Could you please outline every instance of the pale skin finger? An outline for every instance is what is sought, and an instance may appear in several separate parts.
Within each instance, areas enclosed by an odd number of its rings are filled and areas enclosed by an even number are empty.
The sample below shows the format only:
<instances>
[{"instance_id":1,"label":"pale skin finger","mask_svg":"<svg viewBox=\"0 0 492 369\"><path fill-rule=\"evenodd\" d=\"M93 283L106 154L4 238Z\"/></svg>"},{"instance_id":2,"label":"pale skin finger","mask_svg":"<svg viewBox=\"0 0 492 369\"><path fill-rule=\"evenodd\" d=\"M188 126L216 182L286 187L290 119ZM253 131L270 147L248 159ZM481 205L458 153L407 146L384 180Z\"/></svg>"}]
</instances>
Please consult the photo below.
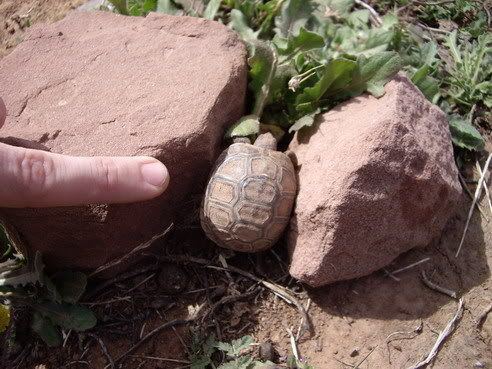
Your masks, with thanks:
<instances>
[{"instance_id":1,"label":"pale skin finger","mask_svg":"<svg viewBox=\"0 0 492 369\"><path fill-rule=\"evenodd\" d=\"M73 157L35 150L12 146L0 143L0 207L44 207L107 203L125 203L148 200L162 194L169 184L169 175L165 166L158 160L148 157ZM6 109L0 98L0 128L5 121Z\"/></svg>"},{"instance_id":2,"label":"pale skin finger","mask_svg":"<svg viewBox=\"0 0 492 369\"><path fill-rule=\"evenodd\" d=\"M42 151L27 149L0 144L0 207L33 207L66 206L105 203L124 203L141 201L153 198L161 194L166 188L169 182L169 177L166 167L158 160L148 157L71 157Z\"/></svg>"}]
</instances>

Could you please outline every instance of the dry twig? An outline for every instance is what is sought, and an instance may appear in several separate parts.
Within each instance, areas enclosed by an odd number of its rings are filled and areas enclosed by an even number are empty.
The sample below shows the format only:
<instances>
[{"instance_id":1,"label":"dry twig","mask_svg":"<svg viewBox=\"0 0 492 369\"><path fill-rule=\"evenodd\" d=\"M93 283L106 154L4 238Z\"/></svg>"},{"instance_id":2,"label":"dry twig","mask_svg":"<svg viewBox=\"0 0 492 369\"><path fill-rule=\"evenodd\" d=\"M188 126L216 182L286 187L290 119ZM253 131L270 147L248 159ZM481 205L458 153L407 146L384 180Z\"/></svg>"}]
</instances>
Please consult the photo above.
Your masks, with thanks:
<instances>
[{"instance_id":1,"label":"dry twig","mask_svg":"<svg viewBox=\"0 0 492 369\"><path fill-rule=\"evenodd\" d=\"M129 293L135 290L144 284L155 276L155 273L153 273L151 274L145 278L140 282L138 283L127 291L127 293Z\"/></svg>"},{"instance_id":2,"label":"dry twig","mask_svg":"<svg viewBox=\"0 0 492 369\"><path fill-rule=\"evenodd\" d=\"M430 260L430 257L428 257L421 260L404 267L401 268L394 271L391 271L390 274L394 276L394 275L410 269L421 264Z\"/></svg>"},{"instance_id":3,"label":"dry twig","mask_svg":"<svg viewBox=\"0 0 492 369\"><path fill-rule=\"evenodd\" d=\"M229 303L237 301L246 298L250 297L258 293L258 292L255 288L255 290L242 294L239 295L227 296L224 297L216 303L203 315L201 319L203 324L206 321L209 316L213 315L218 308L223 305Z\"/></svg>"},{"instance_id":4,"label":"dry twig","mask_svg":"<svg viewBox=\"0 0 492 369\"><path fill-rule=\"evenodd\" d=\"M112 358L109 354L105 345L101 338L100 338L94 334L90 333L87 334L87 335L92 338L96 340L100 346L102 351L104 355L107 359L108 361L108 365L105 367L109 367L113 369L115 368L115 364Z\"/></svg>"},{"instance_id":5,"label":"dry twig","mask_svg":"<svg viewBox=\"0 0 492 369\"><path fill-rule=\"evenodd\" d=\"M463 177L461 173L458 170L458 176L463 189L465 190L465 192L469 197L473 202L474 195L473 197L473 195L469 189L467 185L466 181ZM487 218L480 204L477 202L475 205L477 210L479 211L483 218L487 220L488 223L488 216Z\"/></svg>"},{"instance_id":6,"label":"dry twig","mask_svg":"<svg viewBox=\"0 0 492 369\"><path fill-rule=\"evenodd\" d=\"M429 288L436 291L455 299L457 298L457 293L449 289L442 287L436 284L429 280L425 273L425 271L422 271L421 275L423 283Z\"/></svg>"},{"instance_id":7,"label":"dry twig","mask_svg":"<svg viewBox=\"0 0 492 369\"><path fill-rule=\"evenodd\" d=\"M492 214L492 203L488 187L487 183L484 175L484 179L483 184L486 195L487 198L490 211ZM483 172L477 160L476 165L476 167L478 172L480 176L483 176Z\"/></svg>"},{"instance_id":8,"label":"dry twig","mask_svg":"<svg viewBox=\"0 0 492 369\"><path fill-rule=\"evenodd\" d=\"M131 252L126 253L121 257L117 259L113 260L106 264L98 268L93 272L89 276L89 278L95 278L107 271L118 266L118 265L128 263L133 258L137 257L141 255L143 251L149 248L158 240L163 238L167 236L174 226L172 222L164 231L160 233L155 235L147 241L140 244L130 251Z\"/></svg>"},{"instance_id":9,"label":"dry twig","mask_svg":"<svg viewBox=\"0 0 492 369\"><path fill-rule=\"evenodd\" d=\"M370 352L359 362L354 366L354 369L358 369L367 358L375 351L378 346L376 344L376 346L372 348Z\"/></svg>"},{"instance_id":10,"label":"dry twig","mask_svg":"<svg viewBox=\"0 0 492 369\"><path fill-rule=\"evenodd\" d=\"M264 280L248 272L234 266L228 265L227 270L239 274L260 284L261 284L272 292L286 301L290 304L296 307L303 318L303 333L307 330L312 334L314 333L310 318L301 302L286 289L283 287L274 283ZM225 270L225 268L212 265L212 261L198 258L182 256L167 256L162 259L173 262L178 262L183 263L190 262L202 265L209 268L219 270Z\"/></svg>"},{"instance_id":11,"label":"dry twig","mask_svg":"<svg viewBox=\"0 0 492 369\"><path fill-rule=\"evenodd\" d=\"M400 282L401 281L400 278L399 278L395 276L385 268L381 269L384 271L385 275L391 278L397 282Z\"/></svg>"},{"instance_id":12,"label":"dry twig","mask_svg":"<svg viewBox=\"0 0 492 369\"><path fill-rule=\"evenodd\" d=\"M140 355L129 355L129 357L142 359L158 361L169 362L183 364L191 364L191 362L185 360L181 360L168 358L156 357L152 356Z\"/></svg>"},{"instance_id":13,"label":"dry twig","mask_svg":"<svg viewBox=\"0 0 492 369\"><path fill-rule=\"evenodd\" d=\"M467 231L473 214L473 210L477 202L480 197L483 187L483 182L486 175L488 171L490 162L492 158L492 152L488 157L485 164L476 189L472 204L469 211L468 216L463 233L458 249L454 257L458 257L464 242Z\"/></svg>"},{"instance_id":14,"label":"dry twig","mask_svg":"<svg viewBox=\"0 0 492 369\"><path fill-rule=\"evenodd\" d=\"M477 328L481 329L486 320L488 315L492 310L492 304L490 304L482 313L478 318L477 323Z\"/></svg>"},{"instance_id":15,"label":"dry twig","mask_svg":"<svg viewBox=\"0 0 492 369\"><path fill-rule=\"evenodd\" d=\"M435 343L430 352L424 360L407 369L419 369L425 367L432 362L437 355L440 349L442 344L447 337L452 334L456 326L457 321L462 318L463 310L463 300L462 297L459 301L457 310L455 314L452 318L448 323L443 331L439 335Z\"/></svg>"},{"instance_id":16,"label":"dry twig","mask_svg":"<svg viewBox=\"0 0 492 369\"><path fill-rule=\"evenodd\" d=\"M165 323L156 328L150 332L141 339L134 345L124 353L114 360L114 364L118 364L121 361L128 356L132 354L144 343L157 334L166 329L177 325L181 325L190 323L194 321L194 319L182 320L177 319ZM111 365L106 365L105 369L109 367Z\"/></svg>"},{"instance_id":17,"label":"dry twig","mask_svg":"<svg viewBox=\"0 0 492 369\"><path fill-rule=\"evenodd\" d=\"M289 335L290 339L291 346L293 354L296 360L299 361L299 355L297 346L296 339L291 328L286 327L286 329Z\"/></svg>"},{"instance_id":18,"label":"dry twig","mask_svg":"<svg viewBox=\"0 0 492 369\"><path fill-rule=\"evenodd\" d=\"M421 320L419 324L419 325L411 331L406 332L404 331L397 331L390 334L386 337L386 345L388 353L388 360L391 365L391 357L390 344L392 341L399 340L409 340L414 338L422 332L423 324ZM407 337L396 338L392 338L392 337L397 335L406 335Z\"/></svg>"}]
</instances>

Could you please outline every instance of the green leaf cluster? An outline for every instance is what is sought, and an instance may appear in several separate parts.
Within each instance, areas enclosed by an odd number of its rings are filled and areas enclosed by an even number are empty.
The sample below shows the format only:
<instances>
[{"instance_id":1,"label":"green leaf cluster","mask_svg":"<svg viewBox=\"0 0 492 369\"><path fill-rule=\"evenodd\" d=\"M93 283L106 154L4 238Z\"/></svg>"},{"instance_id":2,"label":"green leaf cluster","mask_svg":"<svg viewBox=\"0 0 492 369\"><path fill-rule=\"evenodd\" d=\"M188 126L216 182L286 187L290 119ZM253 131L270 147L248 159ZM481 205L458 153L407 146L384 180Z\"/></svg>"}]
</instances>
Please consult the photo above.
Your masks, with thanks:
<instances>
[{"instance_id":1,"label":"green leaf cluster","mask_svg":"<svg viewBox=\"0 0 492 369\"><path fill-rule=\"evenodd\" d=\"M230 24L250 46L250 89L253 101L251 110L256 118L254 128L251 119L241 119L233 128L234 132L245 132L252 135L275 126L285 131L292 132L313 124L316 114L330 109L345 99L367 92L379 97L384 94L384 86L402 67L402 61L397 52L391 50L399 32L396 19L389 16L385 18L382 26L377 28L371 27L368 10L358 10L351 12L354 4L352 0L337 1L285 0L271 7L270 17L273 21L268 33L258 27L255 14L262 14L257 4L266 5L260 1L234 1ZM265 54L258 53L256 47L260 42L273 50ZM226 138L235 136L229 131ZM244 12L245 3L249 5Z\"/></svg>"},{"instance_id":2,"label":"green leaf cluster","mask_svg":"<svg viewBox=\"0 0 492 369\"><path fill-rule=\"evenodd\" d=\"M38 251L33 259L23 263L23 259L16 258L16 254L12 254L10 258L0 264L0 299L5 295L13 305L26 305L32 308L32 314L31 328L50 346L57 346L63 341L60 329L82 331L95 327L96 318L92 311L85 307L77 304L86 288L88 278L81 272L61 271L49 276L45 273L41 255ZM9 322L4 305L0 304L0 331ZM12 242L6 235L3 239L7 239ZM11 244L15 249L18 246Z\"/></svg>"},{"instance_id":3,"label":"green leaf cluster","mask_svg":"<svg viewBox=\"0 0 492 369\"><path fill-rule=\"evenodd\" d=\"M488 108L492 108L492 34L488 33L479 36L476 41L470 41L463 39L459 44L457 41L458 34L455 30L447 37L446 42L451 58L450 62L444 66L447 76L445 81L448 86L447 93L452 107L459 107L461 106L471 108L472 106L481 102Z\"/></svg>"},{"instance_id":4,"label":"green leaf cluster","mask_svg":"<svg viewBox=\"0 0 492 369\"><path fill-rule=\"evenodd\" d=\"M331 109L343 100L366 92L378 97L384 94L384 85L400 70L405 70L415 84L430 101L440 106L450 117L450 128L455 146L467 150L478 150L484 145L479 132L474 128L474 111L489 121L492 89L491 36L487 31L487 14L480 2L460 0L438 4L400 0L383 0L372 5L384 16L375 23L369 10L349 0L205 0L202 14L186 8L181 0L111 0L115 9L122 14L145 15L149 11L200 16L227 24L239 33L248 46L249 52L250 101L249 114L238 121L226 134L226 139L245 135L253 137L262 131L271 131L278 137L314 124L316 115ZM440 27L441 21L460 25L460 31L432 33L433 27ZM396 8L406 8L416 19L414 23L398 18ZM468 126L457 124L457 116L461 122L469 122Z\"/></svg>"},{"instance_id":5,"label":"green leaf cluster","mask_svg":"<svg viewBox=\"0 0 492 369\"><path fill-rule=\"evenodd\" d=\"M179 15L183 13L181 7L172 0L109 0L109 3L113 6L114 10L121 14L125 15L138 16L144 16L151 12L158 12L166 14L175 15Z\"/></svg>"},{"instance_id":6,"label":"green leaf cluster","mask_svg":"<svg viewBox=\"0 0 492 369\"><path fill-rule=\"evenodd\" d=\"M251 336L244 336L229 343L216 341L214 336L209 336L205 341L201 342L195 336L193 341L190 359L191 363L191 369L207 369L211 368L224 369L259 369L267 367L274 364L268 361L264 362L256 360L247 353L254 341ZM216 352L220 352L225 359L218 364L214 362L213 357Z\"/></svg>"}]
</instances>

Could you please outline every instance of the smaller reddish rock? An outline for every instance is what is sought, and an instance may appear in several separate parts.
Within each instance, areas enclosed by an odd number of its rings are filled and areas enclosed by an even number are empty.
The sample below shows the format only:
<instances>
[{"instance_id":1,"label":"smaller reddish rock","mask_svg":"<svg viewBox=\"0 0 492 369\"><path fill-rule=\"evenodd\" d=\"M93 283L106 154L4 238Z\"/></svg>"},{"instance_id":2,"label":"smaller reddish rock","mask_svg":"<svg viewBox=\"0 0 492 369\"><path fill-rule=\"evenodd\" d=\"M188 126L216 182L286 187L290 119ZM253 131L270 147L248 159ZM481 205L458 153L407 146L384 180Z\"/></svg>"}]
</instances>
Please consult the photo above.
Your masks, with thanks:
<instances>
[{"instance_id":1,"label":"smaller reddish rock","mask_svg":"<svg viewBox=\"0 0 492 369\"><path fill-rule=\"evenodd\" d=\"M387 265L400 254L412 248L428 245L434 237L439 236L446 222L453 213L455 205L461 194L446 115L428 101L407 78L399 76L385 86L386 94L379 99L365 95L353 99L325 114L311 127L296 134L290 146L298 158L299 191L288 235L288 240L291 262L290 273L299 280L315 287L338 281L364 276Z\"/></svg>"}]
</instances>

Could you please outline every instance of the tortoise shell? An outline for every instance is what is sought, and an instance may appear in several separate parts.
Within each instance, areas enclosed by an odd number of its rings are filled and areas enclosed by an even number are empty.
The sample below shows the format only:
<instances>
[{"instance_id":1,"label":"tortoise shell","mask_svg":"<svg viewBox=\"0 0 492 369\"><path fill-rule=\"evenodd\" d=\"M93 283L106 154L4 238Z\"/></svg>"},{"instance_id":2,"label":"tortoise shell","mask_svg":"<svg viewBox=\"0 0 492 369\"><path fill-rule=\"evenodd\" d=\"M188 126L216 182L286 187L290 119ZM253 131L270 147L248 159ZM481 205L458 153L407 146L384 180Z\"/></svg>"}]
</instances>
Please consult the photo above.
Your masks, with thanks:
<instances>
[{"instance_id":1,"label":"tortoise shell","mask_svg":"<svg viewBox=\"0 0 492 369\"><path fill-rule=\"evenodd\" d=\"M283 153L274 150L245 143L235 143L230 146L221 154L211 175L202 204L200 215L202 227L210 239L222 247L244 252L256 252L270 248L278 240L289 221L297 189L297 183L293 165L288 156Z\"/></svg>"}]
</instances>

